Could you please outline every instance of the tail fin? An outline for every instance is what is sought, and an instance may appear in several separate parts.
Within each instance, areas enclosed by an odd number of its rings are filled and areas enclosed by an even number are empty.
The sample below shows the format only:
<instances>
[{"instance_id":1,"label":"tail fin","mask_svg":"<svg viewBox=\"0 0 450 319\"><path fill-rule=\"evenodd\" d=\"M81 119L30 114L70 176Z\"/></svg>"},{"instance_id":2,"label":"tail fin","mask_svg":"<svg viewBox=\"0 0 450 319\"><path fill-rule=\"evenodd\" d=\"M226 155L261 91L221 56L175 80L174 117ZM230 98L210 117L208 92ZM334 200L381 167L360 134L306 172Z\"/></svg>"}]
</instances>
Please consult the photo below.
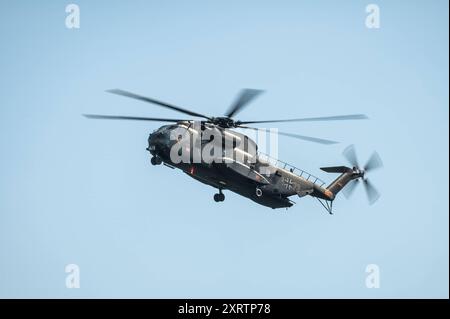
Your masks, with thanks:
<instances>
[{"instance_id":1,"label":"tail fin","mask_svg":"<svg viewBox=\"0 0 450 319\"><path fill-rule=\"evenodd\" d=\"M343 166L335 166L333 167L325 167L319 168L322 170L329 173L344 173L350 170L351 172L351 169L347 167Z\"/></svg>"}]
</instances>

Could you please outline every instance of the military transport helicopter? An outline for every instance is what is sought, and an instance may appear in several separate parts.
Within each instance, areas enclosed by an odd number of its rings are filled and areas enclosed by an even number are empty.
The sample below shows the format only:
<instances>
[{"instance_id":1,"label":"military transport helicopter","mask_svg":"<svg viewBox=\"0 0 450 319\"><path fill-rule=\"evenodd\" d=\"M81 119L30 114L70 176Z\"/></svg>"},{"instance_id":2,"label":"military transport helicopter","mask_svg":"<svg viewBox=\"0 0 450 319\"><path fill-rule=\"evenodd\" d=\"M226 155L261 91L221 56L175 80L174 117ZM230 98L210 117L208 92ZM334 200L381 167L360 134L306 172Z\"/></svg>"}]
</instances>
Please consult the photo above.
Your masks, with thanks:
<instances>
[{"instance_id":1,"label":"military transport helicopter","mask_svg":"<svg viewBox=\"0 0 450 319\"><path fill-rule=\"evenodd\" d=\"M355 120L367 119L367 115L361 114L279 120L240 121L232 118L263 91L244 88L223 117L212 117L177 106L119 89L107 90L107 92L147 102L194 117L201 118L201 120L126 116L85 114L87 118L98 119L129 120L167 122L172 124L162 126L149 135L147 149L152 156L150 161L154 165L163 164L171 168L178 168L193 178L219 190L213 197L216 202L224 201L225 197L223 190L229 190L246 197L260 204L274 209L291 207L294 203L289 197L296 195L300 197L308 195L316 198L328 212L332 214L332 202L341 189L346 197L350 196L359 180L363 181L369 202L373 204L379 197L379 193L366 177L366 172L382 167L382 162L378 154L374 152L365 166L359 167L354 146L349 146L343 153L352 166L321 167L324 172L341 174L327 187L322 180L302 170L258 151L258 147L254 141L246 135L231 129L236 128L260 130L247 124L318 121ZM219 152L213 152L213 161L205 161L201 156L200 161L192 161L197 151L200 155L212 141L197 138L206 134L216 137L215 143L220 142ZM321 144L333 144L338 142L308 136L279 132L278 134ZM184 156L185 161L174 160L174 155ZM178 146L178 152L173 152L175 147ZM200 141L194 145L193 140Z\"/></svg>"}]
</instances>

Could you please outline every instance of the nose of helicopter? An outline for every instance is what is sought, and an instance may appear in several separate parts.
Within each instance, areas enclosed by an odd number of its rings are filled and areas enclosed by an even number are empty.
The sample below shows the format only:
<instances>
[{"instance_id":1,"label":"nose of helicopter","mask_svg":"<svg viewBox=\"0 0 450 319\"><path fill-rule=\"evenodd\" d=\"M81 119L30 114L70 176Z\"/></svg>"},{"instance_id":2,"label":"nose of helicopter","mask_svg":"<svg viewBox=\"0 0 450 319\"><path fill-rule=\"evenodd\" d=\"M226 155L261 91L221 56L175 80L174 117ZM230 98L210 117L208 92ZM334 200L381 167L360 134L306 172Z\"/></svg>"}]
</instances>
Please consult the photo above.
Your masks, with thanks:
<instances>
[{"instance_id":1,"label":"nose of helicopter","mask_svg":"<svg viewBox=\"0 0 450 319\"><path fill-rule=\"evenodd\" d=\"M153 155L157 155L158 152L163 144L164 140L164 134L160 132L157 131L150 134L149 133L148 144L147 150Z\"/></svg>"},{"instance_id":2,"label":"nose of helicopter","mask_svg":"<svg viewBox=\"0 0 450 319\"><path fill-rule=\"evenodd\" d=\"M167 129L161 128L148 135L148 145L147 150L153 155L155 155L162 156L166 154L168 149L170 145L170 135Z\"/></svg>"}]
</instances>

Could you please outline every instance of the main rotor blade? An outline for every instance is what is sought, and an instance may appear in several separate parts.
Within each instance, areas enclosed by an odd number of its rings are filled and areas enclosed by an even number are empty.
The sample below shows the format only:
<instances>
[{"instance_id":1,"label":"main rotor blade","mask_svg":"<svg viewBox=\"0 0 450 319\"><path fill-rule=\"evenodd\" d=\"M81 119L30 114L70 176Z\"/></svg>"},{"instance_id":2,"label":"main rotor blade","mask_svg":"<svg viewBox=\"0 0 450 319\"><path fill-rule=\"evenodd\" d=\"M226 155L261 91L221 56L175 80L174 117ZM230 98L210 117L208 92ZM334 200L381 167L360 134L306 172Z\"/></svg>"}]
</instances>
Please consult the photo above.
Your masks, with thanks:
<instances>
[{"instance_id":1,"label":"main rotor blade","mask_svg":"<svg viewBox=\"0 0 450 319\"><path fill-rule=\"evenodd\" d=\"M369 159L364 167L364 171L368 171L380 168L383 166L382 160L381 159L377 152L374 152Z\"/></svg>"},{"instance_id":2,"label":"main rotor blade","mask_svg":"<svg viewBox=\"0 0 450 319\"><path fill-rule=\"evenodd\" d=\"M107 90L107 92L123 96L128 97L146 102L151 103L167 108L183 113L188 115L205 118L207 119L211 119L211 118L205 115L195 112L176 106L160 101L147 97L142 96L126 91L118 89L114 89L110 90Z\"/></svg>"},{"instance_id":3,"label":"main rotor blade","mask_svg":"<svg viewBox=\"0 0 450 319\"><path fill-rule=\"evenodd\" d=\"M184 121L186 120L177 119L157 118L141 117L125 116L105 115L87 114L83 114L83 116L84 116L91 119L102 119L123 120L129 120L150 121L171 122L177 122Z\"/></svg>"},{"instance_id":4,"label":"main rotor blade","mask_svg":"<svg viewBox=\"0 0 450 319\"><path fill-rule=\"evenodd\" d=\"M349 199L352 195L356 187L359 183L359 179L355 179L347 184L342 190L343 193L346 198Z\"/></svg>"},{"instance_id":5,"label":"main rotor blade","mask_svg":"<svg viewBox=\"0 0 450 319\"><path fill-rule=\"evenodd\" d=\"M293 119L277 120L273 120L251 121L241 121L238 123L245 124L269 123L286 122L302 122L321 121L325 121L346 120L355 120L368 119L367 115L361 114L354 114L350 115L345 115L333 116L323 117L301 118Z\"/></svg>"},{"instance_id":6,"label":"main rotor blade","mask_svg":"<svg viewBox=\"0 0 450 319\"><path fill-rule=\"evenodd\" d=\"M225 114L225 116L230 118L232 117L243 109L248 103L254 99L259 95L265 91L253 89L242 89L235 102L230 106L228 110Z\"/></svg>"},{"instance_id":7,"label":"main rotor blade","mask_svg":"<svg viewBox=\"0 0 450 319\"><path fill-rule=\"evenodd\" d=\"M266 129L256 128L244 126L238 126L238 128L250 129L258 131L259 130L263 130L273 134L277 133L277 134L290 137L296 138L302 140L303 140L327 145L339 143L338 142L330 140L323 139L307 136L300 135L296 134L281 132L277 132Z\"/></svg>"},{"instance_id":8,"label":"main rotor blade","mask_svg":"<svg viewBox=\"0 0 450 319\"><path fill-rule=\"evenodd\" d=\"M379 193L373 185L368 179L365 179L363 184L365 187L366 192L369 203L371 205L373 204L379 199L380 195Z\"/></svg>"},{"instance_id":9,"label":"main rotor blade","mask_svg":"<svg viewBox=\"0 0 450 319\"><path fill-rule=\"evenodd\" d=\"M349 145L343 152L343 154L344 156L350 164L354 167L359 167L355 149L354 145Z\"/></svg>"}]
</instances>

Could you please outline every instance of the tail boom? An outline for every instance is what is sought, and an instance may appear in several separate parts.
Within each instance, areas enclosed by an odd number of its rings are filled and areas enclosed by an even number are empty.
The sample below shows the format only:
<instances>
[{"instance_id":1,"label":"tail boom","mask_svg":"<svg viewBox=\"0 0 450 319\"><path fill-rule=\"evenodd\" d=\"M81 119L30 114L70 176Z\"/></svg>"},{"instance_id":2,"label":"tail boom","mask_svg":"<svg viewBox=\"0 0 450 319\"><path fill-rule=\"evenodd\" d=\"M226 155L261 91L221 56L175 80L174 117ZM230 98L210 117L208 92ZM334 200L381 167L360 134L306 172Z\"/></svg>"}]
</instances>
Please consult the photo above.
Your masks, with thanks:
<instances>
[{"instance_id":1,"label":"tail boom","mask_svg":"<svg viewBox=\"0 0 450 319\"><path fill-rule=\"evenodd\" d=\"M330 185L325 188L315 185L313 192L309 195L330 201L333 201L338 193L351 181L359 178L364 176L364 172L356 168L351 168L343 166L337 166L333 167L326 167L320 168L324 171L330 173L341 173Z\"/></svg>"}]
</instances>

